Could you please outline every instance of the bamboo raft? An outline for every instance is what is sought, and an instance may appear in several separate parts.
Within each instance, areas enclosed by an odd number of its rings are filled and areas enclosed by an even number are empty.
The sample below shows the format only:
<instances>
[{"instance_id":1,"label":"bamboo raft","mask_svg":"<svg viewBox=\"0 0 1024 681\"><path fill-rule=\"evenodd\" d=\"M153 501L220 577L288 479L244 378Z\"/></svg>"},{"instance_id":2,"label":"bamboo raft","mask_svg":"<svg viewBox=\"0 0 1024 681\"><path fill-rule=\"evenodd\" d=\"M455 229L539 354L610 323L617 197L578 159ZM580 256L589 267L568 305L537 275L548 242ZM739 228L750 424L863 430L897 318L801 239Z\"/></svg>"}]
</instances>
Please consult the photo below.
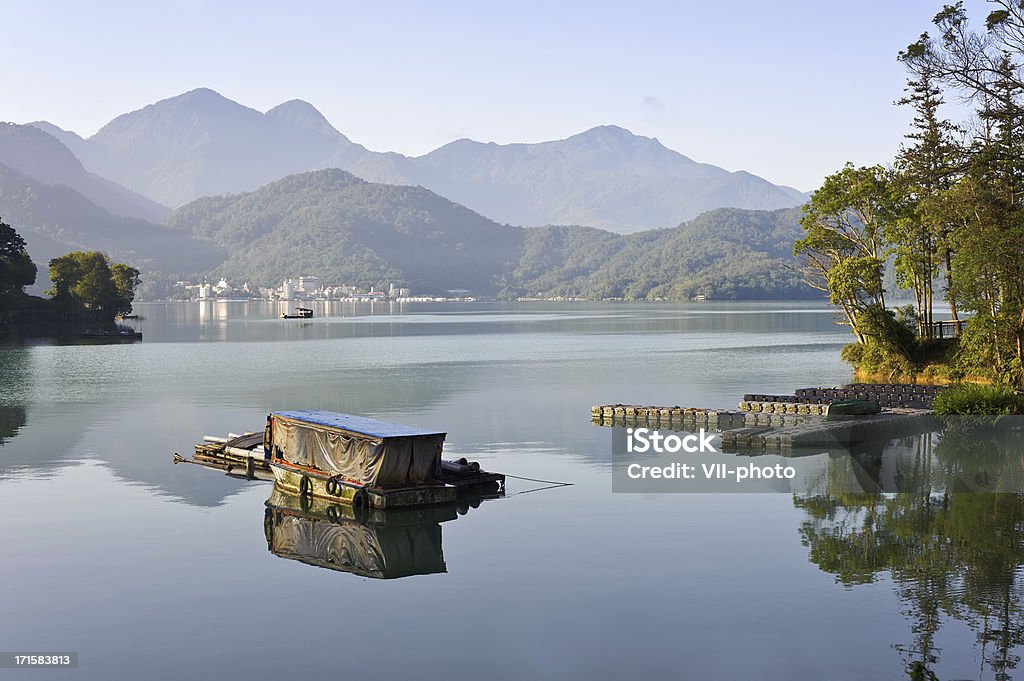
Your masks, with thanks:
<instances>
[{"instance_id":1,"label":"bamboo raft","mask_svg":"<svg viewBox=\"0 0 1024 681\"><path fill-rule=\"evenodd\" d=\"M220 470L231 476L254 480L274 481L274 475L264 456L263 449L263 433L246 433L239 435L230 432L227 437L205 436L203 442L195 445L193 459L187 459L175 452L173 459L173 463L195 463L214 470Z\"/></svg>"}]
</instances>

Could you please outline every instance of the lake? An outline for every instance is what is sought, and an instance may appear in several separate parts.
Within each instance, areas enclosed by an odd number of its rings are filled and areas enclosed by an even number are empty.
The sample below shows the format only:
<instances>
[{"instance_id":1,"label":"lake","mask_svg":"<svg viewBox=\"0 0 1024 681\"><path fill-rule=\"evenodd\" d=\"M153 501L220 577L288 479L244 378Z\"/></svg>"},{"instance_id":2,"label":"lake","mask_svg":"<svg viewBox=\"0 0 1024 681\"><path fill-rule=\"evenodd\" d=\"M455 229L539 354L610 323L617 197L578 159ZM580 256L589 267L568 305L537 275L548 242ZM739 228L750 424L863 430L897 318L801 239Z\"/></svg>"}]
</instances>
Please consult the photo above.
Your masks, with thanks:
<instances>
[{"instance_id":1,"label":"lake","mask_svg":"<svg viewBox=\"0 0 1024 681\"><path fill-rule=\"evenodd\" d=\"M154 679L217 678L273 679L328 675L380 678L515 679L897 679L929 669L940 679L1013 678L1018 672L1024 628L1020 597L1024 504L1017 494L955 494L944 502L918 495L612 493L612 431L590 423L592 404L626 403L735 408L743 393L791 393L795 387L840 385L852 379L838 352L850 335L824 306L806 302L657 304L511 303L314 304L315 319L280 321L277 303L137 304L144 342L126 345L27 343L0 346L0 597L0 650L79 652L79 670L14 671L25 678ZM317 561L326 523L320 516L266 511L272 484L239 480L191 464L172 465L173 452L189 455L202 435L261 430L269 410L325 408L446 431L446 457L466 456L490 470L572 486L542 489L542 483L510 478L506 495L440 516L397 517L381 527L340 526L371 545L392 573L329 569Z\"/></svg>"}]
</instances>

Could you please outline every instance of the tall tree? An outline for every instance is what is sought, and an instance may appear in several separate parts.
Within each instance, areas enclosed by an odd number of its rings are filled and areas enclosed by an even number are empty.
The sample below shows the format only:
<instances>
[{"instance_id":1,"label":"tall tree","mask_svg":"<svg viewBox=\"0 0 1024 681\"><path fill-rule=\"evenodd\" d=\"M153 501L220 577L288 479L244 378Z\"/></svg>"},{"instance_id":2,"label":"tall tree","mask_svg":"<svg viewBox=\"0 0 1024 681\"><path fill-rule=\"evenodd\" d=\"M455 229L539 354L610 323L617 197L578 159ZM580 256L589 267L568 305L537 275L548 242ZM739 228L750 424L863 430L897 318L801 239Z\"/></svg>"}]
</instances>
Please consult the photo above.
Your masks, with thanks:
<instances>
[{"instance_id":1,"label":"tall tree","mask_svg":"<svg viewBox=\"0 0 1024 681\"><path fill-rule=\"evenodd\" d=\"M18 292L35 282L37 270L26 249L26 242L14 228L0 219L0 294L6 294Z\"/></svg>"},{"instance_id":2,"label":"tall tree","mask_svg":"<svg viewBox=\"0 0 1024 681\"><path fill-rule=\"evenodd\" d=\"M967 206L967 219L956 234L957 253L954 259L955 276L954 283L965 308L975 313L963 340L963 355L968 359L991 368L997 378L1012 384L1024 385L1024 110L1020 106L1024 91L1012 76L1010 59L1003 59L1002 76L991 84L991 93L984 96L979 113L983 125L973 146L971 162L961 193Z\"/></svg>"},{"instance_id":3,"label":"tall tree","mask_svg":"<svg viewBox=\"0 0 1024 681\"><path fill-rule=\"evenodd\" d=\"M845 325L850 326L860 343L867 343L867 335L858 323L859 317L871 308L884 309L885 303L882 275L885 260L888 254L885 231L900 216L891 172L880 166L856 168L848 163L842 170L828 177L804 207L801 223L807 234L794 245L794 254L800 259L802 271L808 284L827 293L831 302L843 312Z\"/></svg>"},{"instance_id":4,"label":"tall tree","mask_svg":"<svg viewBox=\"0 0 1024 681\"><path fill-rule=\"evenodd\" d=\"M25 287L34 283L37 272L36 266L32 261L26 249L26 244L23 238L13 227L0 219L0 323L4 320L9 301L12 297L22 293Z\"/></svg>"},{"instance_id":5,"label":"tall tree","mask_svg":"<svg viewBox=\"0 0 1024 681\"><path fill-rule=\"evenodd\" d=\"M139 270L124 263L116 263L110 266L112 278L117 295L117 314L126 314L131 312L136 289L141 283Z\"/></svg>"},{"instance_id":6,"label":"tall tree","mask_svg":"<svg viewBox=\"0 0 1024 681\"><path fill-rule=\"evenodd\" d=\"M932 19L941 37L937 43L924 34L900 56L915 70L925 68L937 79L957 88L972 99L998 96L996 82L1008 77L1018 89L1024 87L1024 73L1020 59L1024 52L1024 8L1019 0L987 0L996 8L986 16L984 33L972 30L963 1L946 6ZM1009 58L1010 72L1005 69L1004 57Z\"/></svg>"},{"instance_id":7,"label":"tall tree","mask_svg":"<svg viewBox=\"0 0 1024 681\"><path fill-rule=\"evenodd\" d=\"M977 107L978 120L964 178L938 204L956 227L947 239L953 253L949 263L952 293L965 311L975 313L960 345L963 361L983 365L1001 381L1024 386L1024 191L1024 6L1020 0L991 0L996 9L988 14L983 32L972 30L962 2L946 6L933 18L941 39L934 42L924 35L899 56L915 73L925 73L953 88Z\"/></svg>"},{"instance_id":8,"label":"tall tree","mask_svg":"<svg viewBox=\"0 0 1024 681\"><path fill-rule=\"evenodd\" d=\"M908 202L906 216L893 240L896 244L896 270L902 284L909 284L915 293L920 335L930 335L934 300L933 282L940 270L944 271L946 283L945 295L954 321L960 321L952 282L952 233L955 224L948 213L943 192L948 191L962 171L964 163L963 150L955 136L959 128L940 116L939 110L944 102L934 65L930 61L917 58L921 50L932 50L929 35L923 34L917 43L898 55L910 72L905 95L896 104L912 107L914 114L911 132L905 136L910 142L902 147L897 159Z\"/></svg>"}]
</instances>

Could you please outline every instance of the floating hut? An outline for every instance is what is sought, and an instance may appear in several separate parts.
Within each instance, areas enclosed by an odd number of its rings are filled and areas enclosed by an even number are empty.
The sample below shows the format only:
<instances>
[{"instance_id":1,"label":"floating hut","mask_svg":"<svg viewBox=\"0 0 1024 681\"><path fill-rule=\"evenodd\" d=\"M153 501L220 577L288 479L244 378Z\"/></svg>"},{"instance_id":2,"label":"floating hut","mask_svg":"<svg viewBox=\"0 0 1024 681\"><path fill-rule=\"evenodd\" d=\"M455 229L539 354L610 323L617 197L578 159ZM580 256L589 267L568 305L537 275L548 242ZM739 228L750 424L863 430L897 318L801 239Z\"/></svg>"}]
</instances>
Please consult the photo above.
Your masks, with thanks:
<instances>
[{"instance_id":1,"label":"floating hut","mask_svg":"<svg viewBox=\"0 0 1024 681\"><path fill-rule=\"evenodd\" d=\"M226 437L204 435L204 442L196 444L194 458L190 460L174 453L174 463L195 463L239 478L272 480L285 492L349 505L358 510L412 507L501 496L504 492L505 475L482 470L479 464L462 458L456 461L441 460L441 454L446 433L410 427L359 416L325 411L283 411L269 413L263 433L230 434Z\"/></svg>"},{"instance_id":2,"label":"floating hut","mask_svg":"<svg viewBox=\"0 0 1024 681\"><path fill-rule=\"evenodd\" d=\"M264 439L265 454L279 486L300 494L346 501L356 507L387 508L447 502L456 500L456 489L441 481L441 454L446 433L410 427L358 416L325 411L280 411L268 415Z\"/></svg>"}]
</instances>

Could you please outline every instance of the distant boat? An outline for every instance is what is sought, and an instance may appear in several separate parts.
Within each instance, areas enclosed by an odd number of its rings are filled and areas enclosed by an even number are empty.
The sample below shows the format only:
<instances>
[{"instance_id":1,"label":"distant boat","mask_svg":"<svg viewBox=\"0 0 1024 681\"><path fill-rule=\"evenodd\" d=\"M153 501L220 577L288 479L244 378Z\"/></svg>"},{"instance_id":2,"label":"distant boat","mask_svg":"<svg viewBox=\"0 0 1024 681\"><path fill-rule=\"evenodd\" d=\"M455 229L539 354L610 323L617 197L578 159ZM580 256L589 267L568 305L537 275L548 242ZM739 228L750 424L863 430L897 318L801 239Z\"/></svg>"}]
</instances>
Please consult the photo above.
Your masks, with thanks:
<instances>
[{"instance_id":1,"label":"distant boat","mask_svg":"<svg viewBox=\"0 0 1024 681\"><path fill-rule=\"evenodd\" d=\"M112 341L135 341L142 340L143 336L142 332L132 331L100 331L96 332L92 331L82 331L78 334L81 339L107 340Z\"/></svg>"},{"instance_id":2,"label":"distant boat","mask_svg":"<svg viewBox=\"0 0 1024 681\"><path fill-rule=\"evenodd\" d=\"M280 314L282 319L307 319L313 317L313 310L308 308L297 307L293 314L284 313Z\"/></svg>"},{"instance_id":3,"label":"distant boat","mask_svg":"<svg viewBox=\"0 0 1024 681\"><path fill-rule=\"evenodd\" d=\"M137 314L120 314L116 315L115 319L122 320L141 320L144 318Z\"/></svg>"}]
</instances>

